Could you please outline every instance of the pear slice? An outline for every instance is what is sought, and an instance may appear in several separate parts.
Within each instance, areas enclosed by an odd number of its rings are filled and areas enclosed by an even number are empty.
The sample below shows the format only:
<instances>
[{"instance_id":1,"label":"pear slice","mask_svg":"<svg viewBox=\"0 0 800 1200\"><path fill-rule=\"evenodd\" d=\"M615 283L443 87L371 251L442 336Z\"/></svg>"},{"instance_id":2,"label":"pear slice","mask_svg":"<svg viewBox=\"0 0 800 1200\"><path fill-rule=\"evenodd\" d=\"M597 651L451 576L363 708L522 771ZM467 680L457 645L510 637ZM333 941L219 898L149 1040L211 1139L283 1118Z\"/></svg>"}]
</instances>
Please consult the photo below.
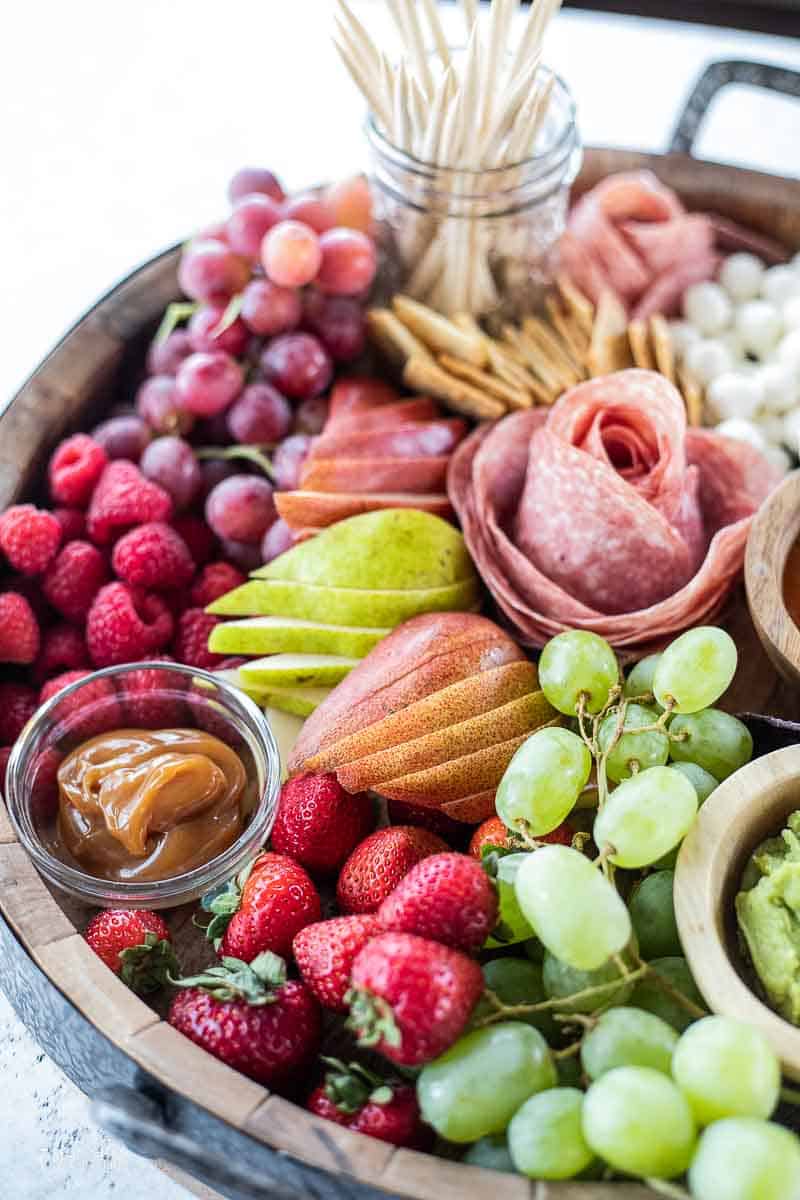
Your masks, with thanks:
<instances>
[{"instance_id":1,"label":"pear slice","mask_svg":"<svg viewBox=\"0 0 800 1200\"><path fill-rule=\"evenodd\" d=\"M278 748L281 767L281 781L285 780L288 773L287 765L293 748L302 728L303 722L302 718L268 706L265 710L265 715L272 730Z\"/></svg>"},{"instance_id":2,"label":"pear slice","mask_svg":"<svg viewBox=\"0 0 800 1200\"><path fill-rule=\"evenodd\" d=\"M293 689L306 685L314 687L330 687L342 680L358 663L360 659L343 656L318 654L287 654L272 655L254 660L240 668L243 680L248 687L254 686L270 691L275 687Z\"/></svg>"},{"instance_id":3,"label":"pear slice","mask_svg":"<svg viewBox=\"0 0 800 1200\"><path fill-rule=\"evenodd\" d=\"M244 620L224 622L214 627L209 639L209 648L213 653L232 654L251 654L314 653L343 655L357 659L363 657L391 630L387 628L364 628L355 626L328 624L291 617L263 616Z\"/></svg>"},{"instance_id":4,"label":"pear slice","mask_svg":"<svg viewBox=\"0 0 800 1200\"><path fill-rule=\"evenodd\" d=\"M290 580L295 582L364 589L416 589L437 588L475 577L475 571L461 533L441 518L413 509L384 509L351 517L330 526L313 539L296 545L253 574L258 578Z\"/></svg>"},{"instance_id":5,"label":"pear slice","mask_svg":"<svg viewBox=\"0 0 800 1200\"><path fill-rule=\"evenodd\" d=\"M350 626L392 628L411 617L425 612L468 610L480 600L479 582L474 577L444 587L423 589L395 589L337 588L314 584L294 583L284 580L253 579L219 598L207 610L221 616L246 616L267 614L311 620L323 619L328 622Z\"/></svg>"},{"instance_id":6,"label":"pear slice","mask_svg":"<svg viewBox=\"0 0 800 1200\"><path fill-rule=\"evenodd\" d=\"M370 458L311 458L306 461L300 479L300 488L326 492L377 492L382 493L395 491L440 492L445 488L450 455L409 458L374 457Z\"/></svg>"},{"instance_id":7,"label":"pear slice","mask_svg":"<svg viewBox=\"0 0 800 1200\"><path fill-rule=\"evenodd\" d=\"M362 493L324 492L303 489L275 493L275 502L279 514L294 531L304 528L323 528L340 521L359 514L387 508L411 508L428 512L446 519L453 518L453 510L448 497L445 493L394 492L388 493Z\"/></svg>"},{"instance_id":8,"label":"pear slice","mask_svg":"<svg viewBox=\"0 0 800 1200\"><path fill-rule=\"evenodd\" d=\"M265 689L253 685L249 685L242 680L238 668L224 668L213 673L217 676L241 690L260 707L263 707L267 699L267 693Z\"/></svg>"},{"instance_id":9,"label":"pear slice","mask_svg":"<svg viewBox=\"0 0 800 1200\"><path fill-rule=\"evenodd\" d=\"M488 790L445 803L441 806L440 811L454 820L473 825L479 824L488 818L496 815L495 804L496 788Z\"/></svg>"},{"instance_id":10,"label":"pear slice","mask_svg":"<svg viewBox=\"0 0 800 1200\"><path fill-rule=\"evenodd\" d=\"M388 799L396 799L411 803L443 804L497 787L513 755L530 734L526 733L427 769L407 774L401 777L383 782L377 790Z\"/></svg>"},{"instance_id":11,"label":"pear slice","mask_svg":"<svg viewBox=\"0 0 800 1200\"><path fill-rule=\"evenodd\" d=\"M261 693L265 696L265 704L286 713L295 715L302 718L309 716L330 693L331 688L321 687L307 687L301 686L285 688L269 685L266 691Z\"/></svg>"}]
</instances>

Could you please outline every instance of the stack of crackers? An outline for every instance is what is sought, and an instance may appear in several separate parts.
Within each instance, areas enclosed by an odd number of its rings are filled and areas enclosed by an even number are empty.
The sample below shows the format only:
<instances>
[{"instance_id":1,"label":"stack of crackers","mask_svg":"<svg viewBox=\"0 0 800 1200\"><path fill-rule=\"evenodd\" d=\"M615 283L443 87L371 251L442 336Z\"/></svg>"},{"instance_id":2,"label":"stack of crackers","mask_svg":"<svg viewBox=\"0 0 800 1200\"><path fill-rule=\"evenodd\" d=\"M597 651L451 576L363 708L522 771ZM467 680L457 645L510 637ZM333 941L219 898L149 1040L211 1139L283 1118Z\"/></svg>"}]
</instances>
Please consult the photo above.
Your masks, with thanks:
<instances>
[{"instance_id":1,"label":"stack of crackers","mask_svg":"<svg viewBox=\"0 0 800 1200\"><path fill-rule=\"evenodd\" d=\"M496 337L488 335L466 312L448 318L403 294L394 296L391 308L374 308L366 315L370 334L377 346L402 369L404 383L411 389L433 396L452 410L477 420L494 420L518 409L551 404L566 390L582 380L633 366L660 372L679 387L685 401L690 425L702 424L703 393L697 383L677 366L668 323L660 316L628 322L625 310L613 294L604 294L596 307L565 278L559 278L553 291L545 299L545 316L526 316L520 325L502 324Z\"/></svg>"}]
</instances>

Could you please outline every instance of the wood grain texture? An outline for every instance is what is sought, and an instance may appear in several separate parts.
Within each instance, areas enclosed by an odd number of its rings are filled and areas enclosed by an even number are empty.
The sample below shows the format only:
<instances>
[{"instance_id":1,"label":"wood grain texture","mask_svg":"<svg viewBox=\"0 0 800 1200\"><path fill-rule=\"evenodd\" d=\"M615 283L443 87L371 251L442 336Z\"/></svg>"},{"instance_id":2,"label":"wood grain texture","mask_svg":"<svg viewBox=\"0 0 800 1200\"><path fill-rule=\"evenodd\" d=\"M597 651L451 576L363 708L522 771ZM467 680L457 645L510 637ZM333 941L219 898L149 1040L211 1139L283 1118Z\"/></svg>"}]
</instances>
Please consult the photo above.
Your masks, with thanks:
<instances>
[{"instance_id":1,"label":"wood grain texture","mask_svg":"<svg viewBox=\"0 0 800 1200\"><path fill-rule=\"evenodd\" d=\"M762 507L754 520L747 546L745 565L745 579L749 606L754 626L765 650L775 667L787 681L795 686L800 682L800 633L786 608L783 591L783 577L787 556L800 530L800 471L795 471L788 476Z\"/></svg>"},{"instance_id":2,"label":"wood grain texture","mask_svg":"<svg viewBox=\"0 0 800 1200\"><path fill-rule=\"evenodd\" d=\"M13 843L17 841L16 834L10 822L6 808L1 797L0 799L0 845Z\"/></svg>"},{"instance_id":3,"label":"wood grain texture","mask_svg":"<svg viewBox=\"0 0 800 1200\"><path fill-rule=\"evenodd\" d=\"M19 843L0 845L0 912L35 959L39 948L59 939L69 937L75 933L74 927L53 898L33 866L26 852Z\"/></svg>"},{"instance_id":4,"label":"wood grain texture","mask_svg":"<svg viewBox=\"0 0 800 1200\"><path fill-rule=\"evenodd\" d=\"M60 988L92 1023L114 1041L118 1043L157 1023L159 1019L153 1009L113 975L78 933L39 948L36 957L39 964L56 986Z\"/></svg>"}]
</instances>

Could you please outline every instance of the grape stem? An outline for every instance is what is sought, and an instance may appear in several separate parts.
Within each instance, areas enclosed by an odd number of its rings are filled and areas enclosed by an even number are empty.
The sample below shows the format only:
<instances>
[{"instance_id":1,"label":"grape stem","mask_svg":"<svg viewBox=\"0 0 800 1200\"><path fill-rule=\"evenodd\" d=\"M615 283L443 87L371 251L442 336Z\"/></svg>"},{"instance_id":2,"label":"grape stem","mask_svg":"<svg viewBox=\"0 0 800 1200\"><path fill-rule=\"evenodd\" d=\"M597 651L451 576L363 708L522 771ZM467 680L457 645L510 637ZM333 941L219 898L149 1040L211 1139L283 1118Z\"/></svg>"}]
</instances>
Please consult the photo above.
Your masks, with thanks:
<instances>
[{"instance_id":1,"label":"grape stem","mask_svg":"<svg viewBox=\"0 0 800 1200\"><path fill-rule=\"evenodd\" d=\"M260 447L253 445L239 445L227 447L203 447L196 450L195 455L199 461L218 459L226 460L243 459L251 462L258 466L269 479L274 482L275 477L272 463L262 450L272 448L266 444Z\"/></svg>"},{"instance_id":2,"label":"grape stem","mask_svg":"<svg viewBox=\"0 0 800 1200\"><path fill-rule=\"evenodd\" d=\"M663 1196L673 1198L673 1200L691 1200L690 1195L687 1191L678 1185L658 1178L644 1178L643 1181L651 1190Z\"/></svg>"},{"instance_id":3,"label":"grape stem","mask_svg":"<svg viewBox=\"0 0 800 1200\"><path fill-rule=\"evenodd\" d=\"M783 1087L780 1092L780 1098L782 1102L790 1104L794 1106L800 1105L800 1090L788 1087Z\"/></svg>"},{"instance_id":4,"label":"grape stem","mask_svg":"<svg viewBox=\"0 0 800 1200\"><path fill-rule=\"evenodd\" d=\"M553 997L535 1004L505 1005L493 990L486 989L484 995L496 1011L490 1014L475 1023L479 1027L515 1017L549 1011L589 999L593 999L619 989L620 979L616 978L611 981L586 988L565 997ZM652 971L647 963L642 963L633 971L625 973L626 982L633 982L644 977Z\"/></svg>"},{"instance_id":5,"label":"grape stem","mask_svg":"<svg viewBox=\"0 0 800 1200\"><path fill-rule=\"evenodd\" d=\"M578 1039L560 1050L554 1051L550 1051L554 1060L561 1060L576 1056L580 1052L582 1044L582 1039Z\"/></svg>"},{"instance_id":6,"label":"grape stem","mask_svg":"<svg viewBox=\"0 0 800 1200\"><path fill-rule=\"evenodd\" d=\"M644 966L651 977L654 984L695 1018L702 1018L708 1015L707 1011L702 1008L691 1000L682 992L674 986L648 964L643 962L639 955L634 955L634 961L637 965L637 969Z\"/></svg>"}]
</instances>

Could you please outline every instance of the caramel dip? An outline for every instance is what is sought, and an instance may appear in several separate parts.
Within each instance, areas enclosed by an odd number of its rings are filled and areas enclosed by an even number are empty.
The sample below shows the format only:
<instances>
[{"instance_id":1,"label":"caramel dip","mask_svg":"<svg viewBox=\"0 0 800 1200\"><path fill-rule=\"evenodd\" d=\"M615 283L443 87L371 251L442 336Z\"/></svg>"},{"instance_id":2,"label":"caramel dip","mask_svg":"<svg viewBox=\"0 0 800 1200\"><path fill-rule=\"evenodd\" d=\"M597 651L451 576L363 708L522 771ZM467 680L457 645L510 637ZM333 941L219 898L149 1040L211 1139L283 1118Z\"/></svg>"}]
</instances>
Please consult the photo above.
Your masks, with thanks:
<instances>
[{"instance_id":1,"label":"caramel dip","mask_svg":"<svg viewBox=\"0 0 800 1200\"><path fill-rule=\"evenodd\" d=\"M217 737L197 729L155 730L121 729L96 736L77 747L64 759L58 770L59 799L58 836L68 854L88 873L100 878L123 882L167 879L205 864L229 847L243 830L242 798L248 778L240 757Z\"/></svg>"}]
</instances>

